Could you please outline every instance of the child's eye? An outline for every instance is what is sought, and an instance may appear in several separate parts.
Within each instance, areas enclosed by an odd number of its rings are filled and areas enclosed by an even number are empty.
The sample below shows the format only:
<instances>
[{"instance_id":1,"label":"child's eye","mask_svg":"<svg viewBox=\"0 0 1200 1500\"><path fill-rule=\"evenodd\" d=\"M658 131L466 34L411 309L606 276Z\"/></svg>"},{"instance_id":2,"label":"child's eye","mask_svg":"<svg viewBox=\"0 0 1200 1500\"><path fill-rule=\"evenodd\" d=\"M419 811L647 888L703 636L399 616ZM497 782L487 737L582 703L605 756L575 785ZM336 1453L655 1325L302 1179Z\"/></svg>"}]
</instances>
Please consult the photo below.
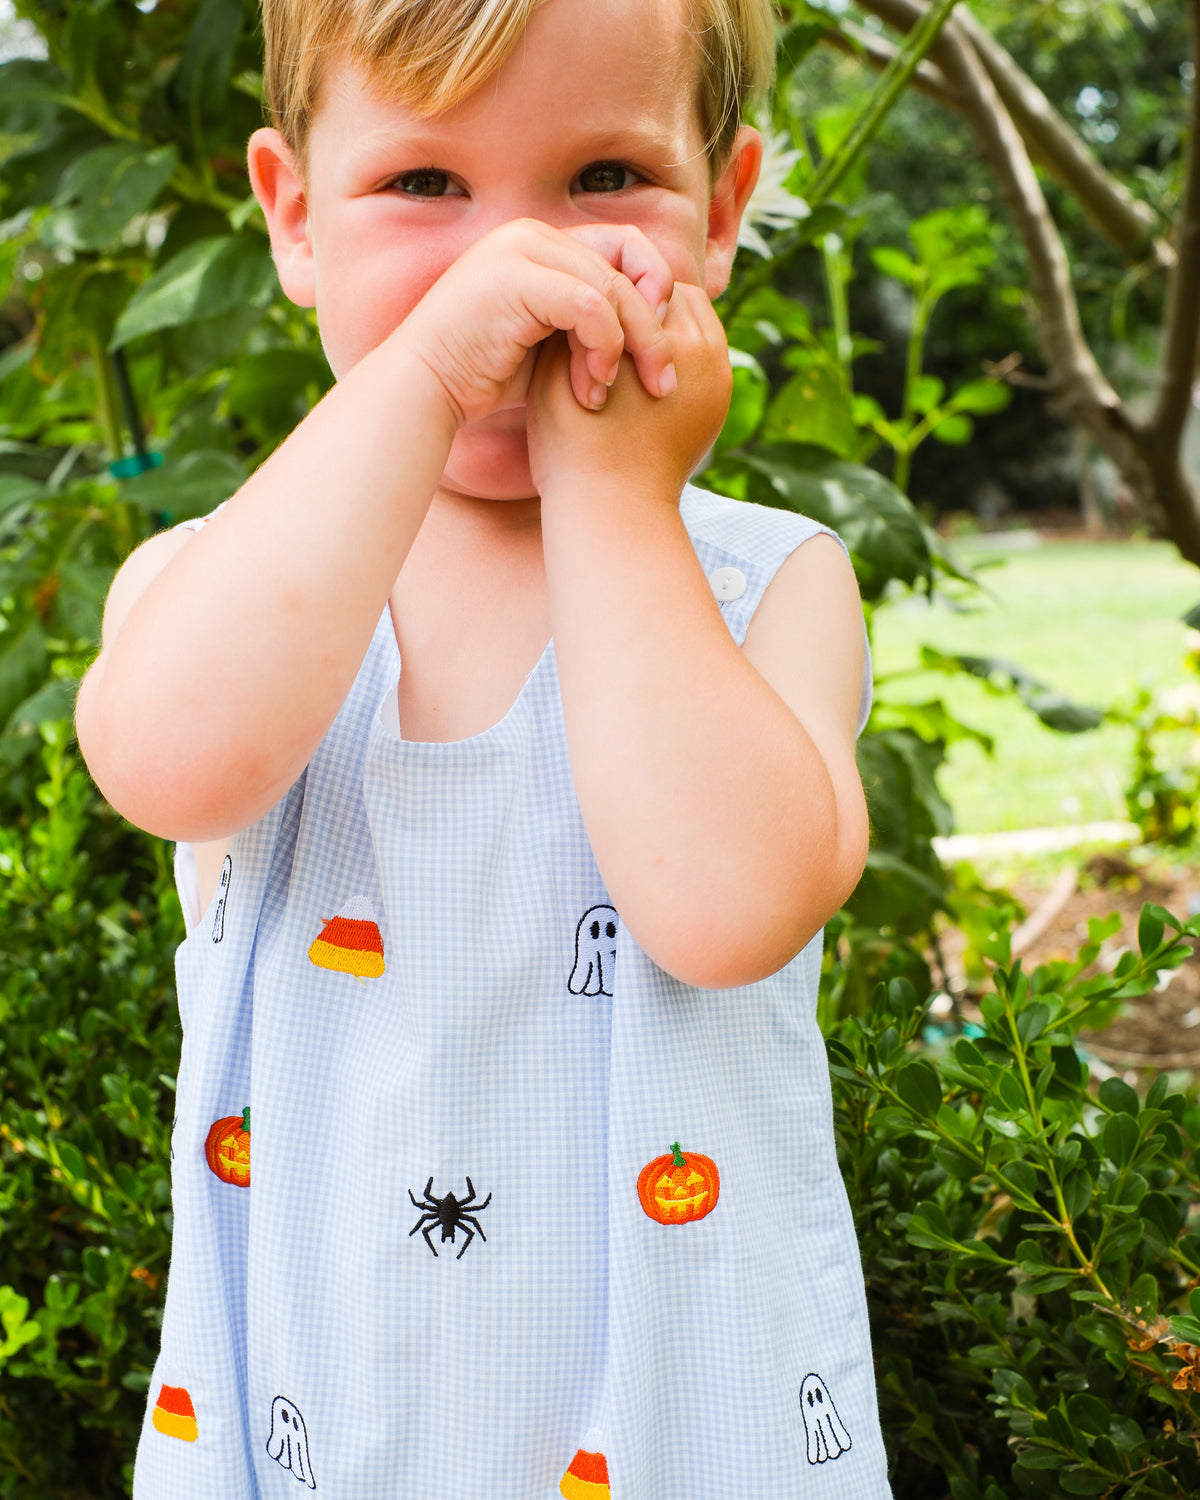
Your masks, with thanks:
<instances>
[{"instance_id":1,"label":"child's eye","mask_svg":"<svg viewBox=\"0 0 1200 1500\"><path fill-rule=\"evenodd\" d=\"M580 174L579 180L585 187L585 191L590 191L586 184L586 179L599 180L601 184L599 192L621 191L627 185L623 180L627 173L636 181L641 179L633 169L618 161L606 161L589 164Z\"/></svg>"},{"instance_id":2,"label":"child's eye","mask_svg":"<svg viewBox=\"0 0 1200 1500\"><path fill-rule=\"evenodd\" d=\"M423 198L434 198L447 196L447 187L453 185L447 173L440 169L431 167L407 172L395 179L393 185L399 189L402 195Z\"/></svg>"}]
</instances>

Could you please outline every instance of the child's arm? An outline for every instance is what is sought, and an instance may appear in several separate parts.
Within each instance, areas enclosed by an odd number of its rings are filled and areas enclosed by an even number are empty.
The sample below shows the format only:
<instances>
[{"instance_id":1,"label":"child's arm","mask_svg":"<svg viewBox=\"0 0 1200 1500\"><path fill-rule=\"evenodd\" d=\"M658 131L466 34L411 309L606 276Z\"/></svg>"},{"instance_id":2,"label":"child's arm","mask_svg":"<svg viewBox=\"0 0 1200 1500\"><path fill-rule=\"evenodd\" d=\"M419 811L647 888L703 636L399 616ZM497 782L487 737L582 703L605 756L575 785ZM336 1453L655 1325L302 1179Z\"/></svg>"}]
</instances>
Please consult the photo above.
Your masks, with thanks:
<instances>
[{"instance_id":1,"label":"child's arm","mask_svg":"<svg viewBox=\"0 0 1200 1500\"><path fill-rule=\"evenodd\" d=\"M867 818L853 750L862 665L861 608L852 571L836 542L820 536L801 546L779 570L753 619L743 651L732 641L678 512L681 487L716 435L728 405L731 377L723 330L702 290L679 282L664 326L675 350L680 391L657 406L621 371L604 413L572 415L563 403L563 353L555 339L544 348L530 400L530 461L540 490L551 612L574 775L583 816L606 884L633 936L660 966L688 983L726 988L760 979L788 962L850 894L866 860Z\"/></svg>"},{"instance_id":2,"label":"child's arm","mask_svg":"<svg viewBox=\"0 0 1200 1500\"><path fill-rule=\"evenodd\" d=\"M348 692L444 468L458 427L524 400L540 340L558 328L571 337L573 388L586 400L590 373L605 377L627 346L648 386L655 390L672 351L651 308L671 295L671 270L639 230L621 226L583 226L568 233L529 219L501 225L459 257L395 331L348 372L210 523L192 537L155 537L129 559L115 582L105 617L102 650L80 688L76 723L84 756L101 790L129 820L166 838L209 841L247 826L277 801L307 763ZM639 277L637 287L609 259Z\"/></svg>"}]
</instances>

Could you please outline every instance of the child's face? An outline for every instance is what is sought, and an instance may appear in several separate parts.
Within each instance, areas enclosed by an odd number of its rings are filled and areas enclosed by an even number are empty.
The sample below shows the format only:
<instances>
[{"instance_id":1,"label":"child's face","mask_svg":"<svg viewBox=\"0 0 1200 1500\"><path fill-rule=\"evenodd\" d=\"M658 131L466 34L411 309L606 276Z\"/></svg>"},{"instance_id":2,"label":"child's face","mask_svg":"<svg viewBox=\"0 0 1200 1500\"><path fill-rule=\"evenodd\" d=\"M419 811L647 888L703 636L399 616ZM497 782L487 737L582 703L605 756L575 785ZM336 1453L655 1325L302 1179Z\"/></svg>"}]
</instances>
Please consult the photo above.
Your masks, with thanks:
<instances>
[{"instance_id":1,"label":"child's face","mask_svg":"<svg viewBox=\"0 0 1200 1500\"><path fill-rule=\"evenodd\" d=\"M341 377L394 330L448 266L482 235L508 220L530 216L560 228L595 223L635 225L655 244L677 279L701 286L714 298L727 283L742 210L757 177L762 148L758 134L746 126L737 139L731 163L711 193L697 104L695 44L683 28L680 0L551 0L532 15L526 34L494 79L452 110L423 121L404 105L371 91L366 76L344 58L330 59L309 137L307 190L297 199L290 248L272 222L277 263L286 293L300 305L316 305L324 348L335 375ZM532 497L522 405L462 428L456 437L442 485L462 493L496 499Z\"/></svg>"}]
</instances>

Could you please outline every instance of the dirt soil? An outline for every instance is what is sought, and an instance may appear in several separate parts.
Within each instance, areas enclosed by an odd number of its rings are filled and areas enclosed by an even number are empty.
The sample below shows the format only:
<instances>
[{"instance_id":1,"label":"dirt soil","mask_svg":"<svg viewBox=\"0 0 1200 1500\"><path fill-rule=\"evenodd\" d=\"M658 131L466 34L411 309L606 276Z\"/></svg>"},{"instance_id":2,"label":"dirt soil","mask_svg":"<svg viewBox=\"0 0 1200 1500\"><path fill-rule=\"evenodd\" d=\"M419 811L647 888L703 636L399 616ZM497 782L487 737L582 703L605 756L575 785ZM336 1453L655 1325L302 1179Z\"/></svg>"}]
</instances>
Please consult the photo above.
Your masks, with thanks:
<instances>
[{"instance_id":1,"label":"dirt soil","mask_svg":"<svg viewBox=\"0 0 1200 1500\"><path fill-rule=\"evenodd\" d=\"M1086 938L1088 919L1118 912L1123 920L1121 930L1103 944L1097 967L1111 968L1125 949L1137 950L1137 925L1143 902L1155 902L1183 921L1200 913L1200 867L1134 862L1121 852L1096 854L1041 879L1018 876L1002 883L1025 905L1028 943L1021 952L1027 971L1050 960L1073 958ZM1107 1030L1080 1034L1082 1046L1100 1063L1099 1074L1108 1069L1135 1085L1164 1070L1184 1070L1200 1074L1200 948L1177 970L1163 972L1158 989L1127 1003L1125 1011ZM971 1020L972 998L957 962L963 946L961 936L952 931L945 934L944 951L952 992L963 997L959 1012L963 1020Z\"/></svg>"}]
</instances>

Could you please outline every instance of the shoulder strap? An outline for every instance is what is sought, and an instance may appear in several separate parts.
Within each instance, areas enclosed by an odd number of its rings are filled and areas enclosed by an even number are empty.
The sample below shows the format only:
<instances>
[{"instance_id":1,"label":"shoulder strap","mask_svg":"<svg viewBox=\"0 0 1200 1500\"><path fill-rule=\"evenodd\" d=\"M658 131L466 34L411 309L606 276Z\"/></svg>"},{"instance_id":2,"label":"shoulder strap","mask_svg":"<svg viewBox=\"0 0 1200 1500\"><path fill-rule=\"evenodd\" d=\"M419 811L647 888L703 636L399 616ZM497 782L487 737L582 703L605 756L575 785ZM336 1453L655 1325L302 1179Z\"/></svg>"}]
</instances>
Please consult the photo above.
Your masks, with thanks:
<instances>
[{"instance_id":1,"label":"shoulder strap","mask_svg":"<svg viewBox=\"0 0 1200 1500\"><path fill-rule=\"evenodd\" d=\"M800 514L714 494L690 484L684 488L680 511L698 558L708 578L730 633L739 647L743 645L749 623L775 573L796 548L818 534L830 535L848 553L843 540L830 528ZM857 729L860 734L869 714L872 698L872 676L870 650L864 621L864 665Z\"/></svg>"}]
</instances>

